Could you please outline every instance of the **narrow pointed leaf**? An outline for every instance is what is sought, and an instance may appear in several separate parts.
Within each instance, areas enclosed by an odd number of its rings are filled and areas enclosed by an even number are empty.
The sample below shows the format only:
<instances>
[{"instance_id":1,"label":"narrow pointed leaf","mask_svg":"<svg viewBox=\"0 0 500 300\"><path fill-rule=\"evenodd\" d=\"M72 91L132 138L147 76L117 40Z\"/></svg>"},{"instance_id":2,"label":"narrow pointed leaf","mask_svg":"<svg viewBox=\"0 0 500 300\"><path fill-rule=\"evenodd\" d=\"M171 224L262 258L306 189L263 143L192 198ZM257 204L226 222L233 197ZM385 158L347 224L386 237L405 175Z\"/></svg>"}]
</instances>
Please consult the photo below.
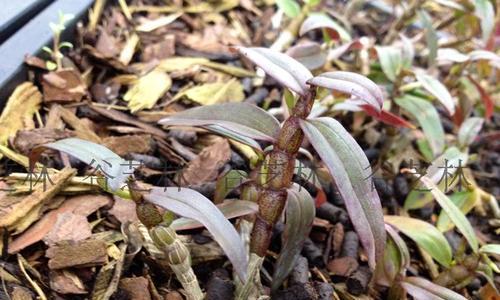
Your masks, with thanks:
<instances>
[{"instance_id":1,"label":"narrow pointed leaf","mask_svg":"<svg viewBox=\"0 0 500 300\"><path fill-rule=\"evenodd\" d=\"M306 189L294 183L292 188L288 189L288 194L286 212L286 221L283 236L283 247L276 263L275 270L272 282L272 289L275 290L280 287L282 283L293 269L295 262L301 251L305 240L309 235L315 215L315 205L314 201Z\"/></svg>"},{"instance_id":2,"label":"narrow pointed leaf","mask_svg":"<svg viewBox=\"0 0 500 300\"><path fill-rule=\"evenodd\" d=\"M489 0L475 0L475 15L479 18L482 32L482 39L484 43L486 43L493 31L495 24L495 13L494 8L492 4Z\"/></svg>"},{"instance_id":3,"label":"narrow pointed leaf","mask_svg":"<svg viewBox=\"0 0 500 300\"><path fill-rule=\"evenodd\" d=\"M481 85L475 80L470 76L468 76L468 78L476 88L478 91L484 104L485 110L485 118L489 120L492 116L494 112L494 107L495 105L493 100L491 97Z\"/></svg>"},{"instance_id":4,"label":"narrow pointed leaf","mask_svg":"<svg viewBox=\"0 0 500 300\"><path fill-rule=\"evenodd\" d=\"M287 50L286 54L292 57L298 61L310 70L317 69L321 67L326 63L327 55L326 50L322 49L321 45L315 42L305 42L292 47Z\"/></svg>"},{"instance_id":5,"label":"narrow pointed leaf","mask_svg":"<svg viewBox=\"0 0 500 300\"><path fill-rule=\"evenodd\" d=\"M452 258L452 253L451 248L443 234L432 225L426 222L414 218L399 216L384 216L384 221L394 227L409 237L441 264L446 267L450 266Z\"/></svg>"},{"instance_id":6,"label":"narrow pointed leaf","mask_svg":"<svg viewBox=\"0 0 500 300\"><path fill-rule=\"evenodd\" d=\"M436 60L437 55L438 43L438 39L437 34L433 26L431 16L424 10L419 10L418 15L420 20L424 26L425 30L425 35L427 47L429 51L428 57L428 61L430 66L434 65Z\"/></svg>"},{"instance_id":7,"label":"narrow pointed leaf","mask_svg":"<svg viewBox=\"0 0 500 300\"><path fill-rule=\"evenodd\" d=\"M450 189L452 188L454 184L458 183L458 179L452 181L453 176L457 171L459 165L466 166L468 159L468 155L455 147L449 147L443 154L436 158L426 170L419 170L419 173L428 177L436 184L438 185L441 190ZM426 191L426 188L421 184L409 193L404 204L404 209L406 210L422 208L427 204L433 201L432 194Z\"/></svg>"},{"instance_id":8,"label":"narrow pointed leaf","mask_svg":"<svg viewBox=\"0 0 500 300\"><path fill-rule=\"evenodd\" d=\"M299 31L299 35L301 36L310 31L315 29L324 28L328 30L331 36L334 34L338 37L344 42L350 42L352 39L348 32L340 25L327 15L323 13L310 13L308 17L304 21L301 26Z\"/></svg>"},{"instance_id":9,"label":"narrow pointed leaf","mask_svg":"<svg viewBox=\"0 0 500 300\"><path fill-rule=\"evenodd\" d=\"M484 253L498 255L500 255L500 244L486 244L480 248L479 252Z\"/></svg>"},{"instance_id":10,"label":"narrow pointed leaf","mask_svg":"<svg viewBox=\"0 0 500 300\"><path fill-rule=\"evenodd\" d=\"M466 215L476 204L476 199L477 193L470 191L458 191L448 197L453 203L455 205ZM453 224L444 210L442 210L439 215L436 225L439 230L445 232L454 228L454 224Z\"/></svg>"},{"instance_id":11,"label":"narrow pointed leaf","mask_svg":"<svg viewBox=\"0 0 500 300\"><path fill-rule=\"evenodd\" d=\"M460 146L465 147L469 146L475 139L482 128L484 122L484 118L475 117L471 117L464 121L461 126L459 130L457 138L458 138L458 142Z\"/></svg>"},{"instance_id":12,"label":"narrow pointed leaf","mask_svg":"<svg viewBox=\"0 0 500 300\"><path fill-rule=\"evenodd\" d=\"M406 277L402 283L412 285L413 287L417 287L425 290L435 296L439 299L452 300L465 300L468 299L455 292L449 289L439 285L420 277Z\"/></svg>"},{"instance_id":13,"label":"narrow pointed leaf","mask_svg":"<svg viewBox=\"0 0 500 300\"><path fill-rule=\"evenodd\" d=\"M401 270L398 271L402 275L406 274L406 270L410 265L411 260L409 250L406 244L399 234L389 225L386 224L385 227L386 231L387 231L397 247L401 256Z\"/></svg>"},{"instance_id":14,"label":"narrow pointed leaf","mask_svg":"<svg viewBox=\"0 0 500 300\"><path fill-rule=\"evenodd\" d=\"M235 47L238 52L250 60L265 71L270 76L281 83L288 88L301 95L305 95L308 91L307 81L313 76L309 70L303 65L294 59L287 55L267 48L261 48L257 47L253 48Z\"/></svg>"},{"instance_id":15,"label":"narrow pointed leaf","mask_svg":"<svg viewBox=\"0 0 500 300\"><path fill-rule=\"evenodd\" d=\"M375 47L381 66L382 70L387 77L390 81L394 82L401 71L404 65L403 56L402 50L393 46L377 46Z\"/></svg>"},{"instance_id":16,"label":"narrow pointed leaf","mask_svg":"<svg viewBox=\"0 0 500 300\"><path fill-rule=\"evenodd\" d=\"M430 191L443 210L444 210L450 219L455 225L459 231L463 234L466 239L471 247L473 251L477 253L478 249L478 242L474 231L470 223L465 216L458 207L454 205L452 201L436 186L431 179L426 176L421 176L420 180Z\"/></svg>"},{"instance_id":17,"label":"narrow pointed leaf","mask_svg":"<svg viewBox=\"0 0 500 300\"><path fill-rule=\"evenodd\" d=\"M301 9L298 3L294 0L277 0L276 3L277 5L288 17L293 18L297 17L300 13Z\"/></svg>"},{"instance_id":18,"label":"narrow pointed leaf","mask_svg":"<svg viewBox=\"0 0 500 300\"><path fill-rule=\"evenodd\" d=\"M216 125L228 130L242 135L249 138L269 141L273 142L279 131L280 127L278 120L262 109L254 105L243 103L226 103L214 105L203 106L192 108L175 114L159 121L160 124L170 126L199 126Z\"/></svg>"},{"instance_id":19,"label":"narrow pointed leaf","mask_svg":"<svg viewBox=\"0 0 500 300\"><path fill-rule=\"evenodd\" d=\"M394 99L396 103L416 118L422 129L431 148L434 155L435 156L439 155L444 149L444 130L440 121L440 118L436 109L430 102L415 96L405 95L403 97Z\"/></svg>"},{"instance_id":20,"label":"narrow pointed leaf","mask_svg":"<svg viewBox=\"0 0 500 300\"><path fill-rule=\"evenodd\" d=\"M365 76L350 72L337 71L335 72L329 72L323 73L315 77L308 81L310 84L338 91L355 96L355 97L373 107L376 111L380 111L382 109L383 101L383 95L381 89L372 81Z\"/></svg>"},{"instance_id":21,"label":"narrow pointed leaf","mask_svg":"<svg viewBox=\"0 0 500 300\"><path fill-rule=\"evenodd\" d=\"M369 162L361 148L354 139L343 127L338 121L330 118L319 118L301 122L301 127L306 136L326 165L331 174L340 193L345 202L351 221L359 236L367 255L370 266L375 268L377 258L382 258L385 245L385 233L383 221L383 215L379 197L372 185L371 170Z\"/></svg>"},{"instance_id":22,"label":"narrow pointed leaf","mask_svg":"<svg viewBox=\"0 0 500 300\"><path fill-rule=\"evenodd\" d=\"M34 148L30 156L30 166L34 166L34 164L39 158L42 152L48 149L54 149L65 153L97 169L103 173L102 175L106 178L106 182L111 191L115 191L123 187L126 180L133 172L135 167L139 165L137 162L130 161L126 161L109 149L99 144L76 138L68 138L51 143L46 144L42 146Z\"/></svg>"},{"instance_id":23,"label":"narrow pointed leaf","mask_svg":"<svg viewBox=\"0 0 500 300\"><path fill-rule=\"evenodd\" d=\"M208 199L201 194L193 190L185 188L166 188L153 187L149 193L143 196L147 201L171 211L178 215L196 220L204 225L224 251L231 262L239 277L246 282L246 273L248 261L244 245L237 232L233 226L216 206Z\"/></svg>"},{"instance_id":24,"label":"narrow pointed leaf","mask_svg":"<svg viewBox=\"0 0 500 300\"><path fill-rule=\"evenodd\" d=\"M258 211L258 204L254 202L250 201L242 200L227 200L222 203L217 205L217 207L226 218L230 219L238 217L255 213ZM190 218L183 217L176 219L172 222L171 226L175 231L181 230L185 230L199 228L205 226L197 221Z\"/></svg>"},{"instance_id":25,"label":"narrow pointed leaf","mask_svg":"<svg viewBox=\"0 0 500 300\"><path fill-rule=\"evenodd\" d=\"M449 91L440 81L433 77L424 73L416 73L417 80L421 83L424 88L435 97L436 97L441 104L445 107L448 112L450 116L455 114L455 104Z\"/></svg>"}]
</instances>

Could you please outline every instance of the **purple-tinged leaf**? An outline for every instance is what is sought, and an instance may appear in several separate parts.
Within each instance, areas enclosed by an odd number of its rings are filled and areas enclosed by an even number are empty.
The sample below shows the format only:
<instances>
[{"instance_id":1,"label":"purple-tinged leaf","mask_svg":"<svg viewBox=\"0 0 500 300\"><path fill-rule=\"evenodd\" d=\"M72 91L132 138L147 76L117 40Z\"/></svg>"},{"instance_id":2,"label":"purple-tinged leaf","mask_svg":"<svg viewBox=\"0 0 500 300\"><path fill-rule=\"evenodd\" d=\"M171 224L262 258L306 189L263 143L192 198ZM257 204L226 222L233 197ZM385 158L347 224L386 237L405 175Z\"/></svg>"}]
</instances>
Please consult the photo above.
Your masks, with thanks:
<instances>
[{"instance_id":1,"label":"purple-tinged leaf","mask_svg":"<svg viewBox=\"0 0 500 300\"><path fill-rule=\"evenodd\" d=\"M288 193L286 211L286 221L283 236L283 244L281 252L276 263L272 283L272 289L275 290L280 287L282 283L286 278L293 268L296 260L302 249L304 241L309 235L315 215L315 203L311 196L306 189L295 184L291 188L287 190Z\"/></svg>"},{"instance_id":2,"label":"purple-tinged leaf","mask_svg":"<svg viewBox=\"0 0 500 300\"><path fill-rule=\"evenodd\" d=\"M310 31L316 29L322 28L326 29L329 34L332 38L340 38L344 42L351 42L351 37L347 31L341 26L331 18L327 15L323 13L310 13L308 17L304 21L301 26L299 31L299 35L301 36Z\"/></svg>"},{"instance_id":3,"label":"purple-tinged leaf","mask_svg":"<svg viewBox=\"0 0 500 300\"><path fill-rule=\"evenodd\" d=\"M439 115L435 107L428 101L412 95L405 95L402 97L394 99L397 104L417 119L432 150L433 155L436 156L440 154L443 150L445 145L444 140L445 137L444 130L441 123Z\"/></svg>"},{"instance_id":4,"label":"purple-tinged leaf","mask_svg":"<svg viewBox=\"0 0 500 300\"><path fill-rule=\"evenodd\" d=\"M446 267L450 266L452 258L451 248L443 234L432 225L426 222L414 218L399 216L384 216L385 222L396 228L409 237L441 264Z\"/></svg>"},{"instance_id":5,"label":"purple-tinged leaf","mask_svg":"<svg viewBox=\"0 0 500 300\"><path fill-rule=\"evenodd\" d=\"M401 256L399 251L393 240L389 238L386 243L386 247L384 252L384 256L382 261L378 261L374 274L375 281L377 285L389 287L393 285L396 278L401 269Z\"/></svg>"},{"instance_id":6,"label":"purple-tinged leaf","mask_svg":"<svg viewBox=\"0 0 500 300\"><path fill-rule=\"evenodd\" d=\"M484 118L475 117L471 117L464 121L461 126L459 130L457 138L458 138L458 142L461 147L466 147L470 145L476 138L482 127L484 122Z\"/></svg>"},{"instance_id":7,"label":"purple-tinged leaf","mask_svg":"<svg viewBox=\"0 0 500 300\"><path fill-rule=\"evenodd\" d=\"M405 290L418 300L436 299L443 300L466 300L468 299L455 292L449 289L439 285L420 277L407 277L401 284Z\"/></svg>"},{"instance_id":8,"label":"purple-tinged leaf","mask_svg":"<svg viewBox=\"0 0 500 300\"><path fill-rule=\"evenodd\" d=\"M258 211L258 204L254 202L250 201L242 200L226 200L222 203L217 205L216 206L227 219L231 219L246 215L253 214ZM176 219L172 222L171 226L175 231L194 229L203 227L204 225L197 221L189 218L183 217Z\"/></svg>"},{"instance_id":9,"label":"purple-tinged leaf","mask_svg":"<svg viewBox=\"0 0 500 300\"><path fill-rule=\"evenodd\" d=\"M453 48L442 48L438 49L437 60L440 64L444 65L452 63L463 63L470 60L471 61L485 60L490 62L490 66L491 65L498 68L500 61L500 56L493 52L485 50L476 50L472 51L467 54L464 54Z\"/></svg>"},{"instance_id":10,"label":"purple-tinged leaf","mask_svg":"<svg viewBox=\"0 0 500 300\"><path fill-rule=\"evenodd\" d=\"M381 90L373 81L362 75L351 72L339 71L334 72L329 72L323 73L315 77L308 81L309 84L339 91L344 93L349 94L375 108L376 111L381 111L383 104L383 94Z\"/></svg>"},{"instance_id":11,"label":"purple-tinged leaf","mask_svg":"<svg viewBox=\"0 0 500 300\"><path fill-rule=\"evenodd\" d=\"M441 104L445 107L451 117L455 112L455 103L451 95L446 87L440 81L433 77L427 74L418 72L416 75L417 80L421 83L424 88L435 97L436 97Z\"/></svg>"},{"instance_id":12,"label":"purple-tinged leaf","mask_svg":"<svg viewBox=\"0 0 500 300\"><path fill-rule=\"evenodd\" d=\"M30 155L30 166L34 166L43 151L47 149L54 149L65 153L100 171L105 179L107 186L113 192L123 188L125 182L129 176L133 173L135 166L139 166L138 162L128 161L123 159L115 153L104 146L88 141L77 138L67 138L55 142L42 145L33 149Z\"/></svg>"},{"instance_id":13,"label":"purple-tinged leaf","mask_svg":"<svg viewBox=\"0 0 500 300\"><path fill-rule=\"evenodd\" d=\"M338 121L330 118L319 118L301 122L301 127L309 141L328 168L341 195L345 202L351 221L359 236L368 257L369 264L374 270L377 259L382 259L386 240L383 219L383 215L379 197L372 187L371 168L369 162L361 148L353 138Z\"/></svg>"},{"instance_id":14,"label":"purple-tinged leaf","mask_svg":"<svg viewBox=\"0 0 500 300\"><path fill-rule=\"evenodd\" d=\"M450 219L455 225L459 231L463 234L466 239L474 252L477 253L479 245L475 232L470 223L465 216L460 210L436 185L429 177L425 176L420 176L419 179L424 185L432 194L441 207L446 213Z\"/></svg>"},{"instance_id":15,"label":"purple-tinged leaf","mask_svg":"<svg viewBox=\"0 0 500 300\"><path fill-rule=\"evenodd\" d=\"M144 194L144 199L150 202L173 212L178 215L196 220L204 225L224 251L242 281L246 281L246 274L248 263L247 254L243 243L234 227L226 218L220 210L208 199L201 194L193 190L185 188L167 188L153 187L148 194Z\"/></svg>"},{"instance_id":16,"label":"purple-tinged leaf","mask_svg":"<svg viewBox=\"0 0 500 300\"><path fill-rule=\"evenodd\" d=\"M174 114L159 121L160 124L170 126L210 126L207 128L216 130L222 128L227 134L232 133L238 134L248 138L274 142L277 135L280 129L280 125L277 119L259 107L250 104L242 103L226 103L213 105L196 107ZM249 146L257 146L255 142ZM222 127L213 127L213 125ZM244 139L239 141L245 141Z\"/></svg>"},{"instance_id":17,"label":"purple-tinged leaf","mask_svg":"<svg viewBox=\"0 0 500 300\"><path fill-rule=\"evenodd\" d=\"M326 62L327 52L321 48L321 45L315 42L304 42L304 43L296 45L292 47L287 50L286 54L292 57L298 61L310 70L318 69L323 66Z\"/></svg>"},{"instance_id":18,"label":"purple-tinged leaf","mask_svg":"<svg viewBox=\"0 0 500 300\"><path fill-rule=\"evenodd\" d=\"M492 116L494 112L495 106L493 99L491 97L481 85L473 78L469 75L468 78L473 85L475 86L479 93L484 104L485 110L485 118L489 120Z\"/></svg>"},{"instance_id":19,"label":"purple-tinged leaf","mask_svg":"<svg viewBox=\"0 0 500 300\"><path fill-rule=\"evenodd\" d=\"M346 43L336 48L333 48L329 50L327 58L327 62L332 60L337 59L342 56L346 52L354 49L358 50L363 49L364 45L361 39L358 39L351 42L347 43Z\"/></svg>"},{"instance_id":20,"label":"purple-tinged leaf","mask_svg":"<svg viewBox=\"0 0 500 300\"><path fill-rule=\"evenodd\" d=\"M253 48L235 47L238 52L250 60L259 67L263 69L267 74L291 90L301 95L307 94L309 89L307 82L313 76L307 68L299 62L287 55L270 49L257 47Z\"/></svg>"}]
</instances>

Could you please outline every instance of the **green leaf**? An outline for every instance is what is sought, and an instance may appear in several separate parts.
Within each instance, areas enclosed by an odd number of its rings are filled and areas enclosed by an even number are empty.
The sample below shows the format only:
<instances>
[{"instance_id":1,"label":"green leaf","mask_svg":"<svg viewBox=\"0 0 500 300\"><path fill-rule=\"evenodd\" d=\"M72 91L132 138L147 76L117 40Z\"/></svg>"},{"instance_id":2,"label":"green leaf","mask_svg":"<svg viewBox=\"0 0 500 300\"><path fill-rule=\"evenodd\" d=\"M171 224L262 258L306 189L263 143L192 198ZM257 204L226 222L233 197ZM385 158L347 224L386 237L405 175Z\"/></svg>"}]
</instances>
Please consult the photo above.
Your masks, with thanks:
<instances>
[{"instance_id":1,"label":"green leaf","mask_svg":"<svg viewBox=\"0 0 500 300\"><path fill-rule=\"evenodd\" d=\"M192 108L172 115L159 121L160 124L170 126L199 126L216 125L232 132L237 133L249 138L269 141L274 142L280 130L280 125L277 119L273 116L257 106L245 103L227 103L223 104L219 104Z\"/></svg>"},{"instance_id":2,"label":"green leaf","mask_svg":"<svg viewBox=\"0 0 500 300\"><path fill-rule=\"evenodd\" d=\"M487 244L483 246L479 249L480 254L481 253L485 253L489 254L500 255L500 244Z\"/></svg>"},{"instance_id":3,"label":"green leaf","mask_svg":"<svg viewBox=\"0 0 500 300\"><path fill-rule=\"evenodd\" d=\"M420 10L418 13L420 21L421 21L425 29L425 34L427 46L429 50L428 61L429 66L435 65L437 55L438 43L438 39L437 34L433 26L431 17L429 15L425 10Z\"/></svg>"},{"instance_id":4,"label":"green leaf","mask_svg":"<svg viewBox=\"0 0 500 300\"><path fill-rule=\"evenodd\" d=\"M468 147L475 139L479 133L482 128L484 122L484 118L474 117L470 117L463 122L459 130L457 138L460 147Z\"/></svg>"},{"instance_id":5,"label":"green leaf","mask_svg":"<svg viewBox=\"0 0 500 300\"><path fill-rule=\"evenodd\" d=\"M406 94L402 97L395 99L395 102L401 107L411 114L418 122L422 128L435 157L443 151L445 145L444 140L445 139L444 132L437 110L430 102L418 97Z\"/></svg>"},{"instance_id":6,"label":"green leaf","mask_svg":"<svg viewBox=\"0 0 500 300\"><path fill-rule=\"evenodd\" d=\"M429 177L425 176L421 176L419 179L430 191L438 203L458 229L464 236L468 242L474 252L477 253L478 249L478 242L474 231L471 225L464 214L460 211L458 207L454 205L452 201L439 189Z\"/></svg>"},{"instance_id":7,"label":"green leaf","mask_svg":"<svg viewBox=\"0 0 500 300\"><path fill-rule=\"evenodd\" d=\"M78 159L94 168L99 170L106 179L106 182L112 192L116 191L123 187L126 180L134 171L135 167L139 166L138 162L126 161L109 149L99 144L76 138L67 138L55 142L42 145L33 149L30 155L30 166L34 166L34 164L39 158L43 151L50 149L58 150Z\"/></svg>"},{"instance_id":8,"label":"green leaf","mask_svg":"<svg viewBox=\"0 0 500 300\"><path fill-rule=\"evenodd\" d=\"M294 183L292 188L288 189L288 194L286 212L286 221L283 236L283 244L282 249L276 263L272 283L272 290L278 289L294 267L295 262L301 251L305 240L309 235L315 215L315 202L306 189Z\"/></svg>"},{"instance_id":9,"label":"green leaf","mask_svg":"<svg viewBox=\"0 0 500 300\"><path fill-rule=\"evenodd\" d=\"M144 199L156 205L160 206L181 216L196 220L204 225L224 251L228 257L241 280L246 281L246 273L248 264L247 253L238 233L234 227L211 201L201 194L191 189L175 187L167 188L153 187L150 192L144 195Z\"/></svg>"},{"instance_id":10,"label":"green leaf","mask_svg":"<svg viewBox=\"0 0 500 300\"><path fill-rule=\"evenodd\" d=\"M480 21L481 28L482 32L482 39L485 44L491 35L495 25L495 15L494 8L492 4L489 0L475 0L475 15Z\"/></svg>"},{"instance_id":11,"label":"green leaf","mask_svg":"<svg viewBox=\"0 0 500 300\"><path fill-rule=\"evenodd\" d=\"M294 0L276 0L277 5L288 17L293 18L297 17L300 13L301 9L298 3Z\"/></svg>"},{"instance_id":12,"label":"green leaf","mask_svg":"<svg viewBox=\"0 0 500 300\"><path fill-rule=\"evenodd\" d=\"M459 294L449 289L439 285L420 277L407 277L401 284L404 289L413 296L417 300L437 299L450 300L466 300L468 299Z\"/></svg>"},{"instance_id":13,"label":"green leaf","mask_svg":"<svg viewBox=\"0 0 500 300\"><path fill-rule=\"evenodd\" d=\"M369 265L374 269L377 259L382 259L385 246L385 233L383 221L383 215L379 197L373 188L370 164L363 151L354 139L337 120L329 118L319 118L301 122L301 127L305 135L327 167L344 201L352 223L359 236L368 258Z\"/></svg>"},{"instance_id":14,"label":"green leaf","mask_svg":"<svg viewBox=\"0 0 500 300\"><path fill-rule=\"evenodd\" d=\"M449 196L450 200L465 214L467 214L474 207L476 203L477 197L476 193L471 191L460 191L462 192L457 192ZM440 212L437 222L437 227L440 231L444 232L453 229L454 225L449 218L447 214L443 211Z\"/></svg>"},{"instance_id":15,"label":"green leaf","mask_svg":"<svg viewBox=\"0 0 500 300\"><path fill-rule=\"evenodd\" d=\"M223 176L219 177L216 182L216 186L214 194L214 203L222 203L226 196L233 190L237 188L247 179L248 175L245 171L241 170L231 170L226 172Z\"/></svg>"},{"instance_id":16,"label":"green leaf","mask_svg":"<svg viewBox=\"0 0 500 300\"><path fill-rule=\"evenodd\" d=\"M425 89L435 97L436 97L441 104L445 107L450 116L454 115L455 111L455 103L450 93L446 87L440 81L433 77L427 74L421 72L417 72L416 75L417 80L421 83L424 89Z\"/></svg>"},{"instance_id":17,"label":"green leaf","mask_svg":"<svg viewBox=\"0 0 500 300\"><path fill-rule=\"evenodd\" d=\"M54 62L49 60L47 61L46 62L46 68L50 71L56 70L57 68L57 64Z\"/></svg>"},{"instance_id":18,"label":"green leaf","mask_svg":"<svg viewBox=\"0 0 500 300\"><path fill-rule=\"evenodd\" d=\"M450 190L459 180L452 181L453 176L457 172L459 164L463 167L467 164L468 158L468 154L461 152L457 147L449 147L443 154L436 158L426 170L418 170L420 174L428 176L436 184L438 184L441 190ZM421 184L410 192L405 200L404 207L405 210L416 209L421 208L434 200L431 193L425 191L426 189Z\"/></svg>"},{"instance_id":19,"label":"green leaf","mask_svg":"<svg viewBox=\"0 0 500 300\"><path fill-rule=\"evenodd\" d=\"M42 49L44 51L47 53L52 55L53 51L52 49L46 46L43 46Z\"/></svg>"},{"instance_id":20,"label":"green leaf","mask_svg":"<svg viewBox=\"0 0 500 300\"><path fill-rule=\"evenodd\" d=\"M73 48L73 44L69 42L61 42L59 45L59 49L68 48L72 49Z\"/></svg>"},{"instance_id":21,"label":"green leaf","mask_svg":"<svg viewBox=\"0 0 500 300\"><path fill-rule=\"evenodd\" d=\"M384 73L390 81L394 82L401 71L403 67L403 60L402 53L401 49L391 46L376 46L375 48L383 71Z\"/></svg>"},{"instance_id":22,"label":"green leaf","mask_svg":"<svg viewBox=\"0 0 500 300\"><path fill-rule=\"evenodd\" d=\"M443 234L432 225L426 222L414 218L399 216L384 216L384 221L399 230L410 238L433 257L439 263L446 267L450 266L452 259L452 253L451 248Z\"/></svg>"}]
</instances>

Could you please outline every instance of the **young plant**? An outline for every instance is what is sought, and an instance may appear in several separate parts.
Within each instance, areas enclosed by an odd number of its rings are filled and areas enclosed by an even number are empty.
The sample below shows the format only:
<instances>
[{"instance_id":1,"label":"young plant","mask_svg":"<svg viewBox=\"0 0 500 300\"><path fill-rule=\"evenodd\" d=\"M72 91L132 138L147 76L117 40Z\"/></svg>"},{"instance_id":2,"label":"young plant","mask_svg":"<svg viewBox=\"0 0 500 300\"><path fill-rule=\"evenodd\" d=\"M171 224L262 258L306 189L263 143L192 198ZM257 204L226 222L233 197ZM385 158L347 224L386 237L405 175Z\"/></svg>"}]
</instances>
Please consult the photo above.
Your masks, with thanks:
<instances>
[{"instance_id":1,"label":"young plant","mask_svg":"<svg viewBox=\"0 0 500 300\"><path fill-rule=\"evenodd\" d=\"M369 163L361 148L339 122L331 118L308 118L315 98L317 88L322 87L350 94L353 100L369 105L374 111L381 111L383 99L382 93L376 84L364 76L349 72L330 72L314 77L307 68L287 55L264 48L251 48L237 47L237 51L255 64L295 94L297 98L288 118L281 125L274 117L258 107L242 103L232 103L199 107L180 112L159 122L164 125L182 125L201 126L247 144L260 151L260 146L255 140L272 142L272 150L266 152L262 167L265 179L256 180L257 201L259 208L251 235L250 250L255 260L265 257L271 238L273 227L281 216L291 194L292 182L295 166L295 159L305 136L310 142L329 170L344 201L352 222L360 238L367 255L370 267L375 269L376 261L382 257L386 241L381 204L377 193L372 188Z\"/></svg>"},{"instance_id":2,"label":"young plant","mask_svg":"<svg viewBox=\"0 0 500 300\"><path fill-rule=\"evenodd\" d=\"M233 264L236 273L242 281L246 281L247 258L243 244L238 234L233 226L219 209L208 199L196 191L185 188L170 187L170 188L145 186L134 179L133 172L139 164L133 161L127 161L105 147L94 143L74 138L70 138L43 145L33 150L30 156L30 169L33 170L36 162L44 150L49 149L61 151L76 158L93 167L97 172L99 185L106 191L130 198L136 202L136 210L139 219L147 228L145 239L154 242L154 247L151 253L158 261L166 263L173 270L186 292L188 299L193 300L203 300L203 294L191 266L191 260L189 251L176 234L172 224L172 218L166 218L160 214L155 205L162 207L175 214L195 220L208 229ZM232 210L233 215L240 215L253 212L252 205L243 201L238 201L236 208Z\"/></svg>"},{"instance_id":3,"label":"young plant","mask_svg":"<svg viewBox=\"0 0 500 300\"><path fill-rule=\"evenodd\" d=\"M73 45L69 42L61 42L61 36L62 32L66 29L66 23L71 20L75 17L71 14L65 14L60 11L59 10L58 23L49 22L49 25L53 33L53 44L52 49L46 46L43 47L42 50L49 54L52 60L48 60L46 63L46 68L52 71L58 69L62 67L62 58L64 57L60 50L67 48L73 48Z\"/></svg>"}]
</instances>

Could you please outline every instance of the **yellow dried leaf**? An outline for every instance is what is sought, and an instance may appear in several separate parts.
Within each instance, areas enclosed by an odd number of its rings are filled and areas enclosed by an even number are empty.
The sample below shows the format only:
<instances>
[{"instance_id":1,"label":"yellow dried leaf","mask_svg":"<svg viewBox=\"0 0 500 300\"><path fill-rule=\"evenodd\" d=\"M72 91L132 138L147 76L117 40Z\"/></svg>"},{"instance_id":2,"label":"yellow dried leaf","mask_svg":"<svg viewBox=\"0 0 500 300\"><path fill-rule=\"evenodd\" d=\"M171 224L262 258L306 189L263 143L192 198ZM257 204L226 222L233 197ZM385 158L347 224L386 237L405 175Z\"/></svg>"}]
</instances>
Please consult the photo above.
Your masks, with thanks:
<instances>
[{"instance_id":1,"label":"yellow dried leaf","mask_svg":"<svg viewBox=\"0 0 500 300\"><path fill-rule=\"evenodd\" d=\"M229 74L238 77L251 77L255 76L255 73L239 67L213 62L207 59L198 57L172 57L165 59L161 60L158 68L166 72L171 72L184 70L196 65L204 66L209 68Z\"/></svg>"},{"instance_id":2,"label":"yellow dried leaf","mask_svg":"<svg viewBox=\"0 0 500 300\"><path fill-rule=\"evenodd\" d=\"M240 82L235 79L233 79L227 82L223 82L209 83L197 86L184 91L183 95L192 100L201 104L205 105L209 105L218 103L231 102L241 102L244 98L243 88Z\"/></svg>"},{"instance_id":3,"label":"yellow dried leaf","mask_svg":"<svg viewBox=\"0 0 500 300\"><path fill-rule=\"evenodd\" d=\"M17 131L21 129L30 129L34 128L33 117L35 113L39 110L42 100L42 96L37 87L30 82L26 82L21 84L17 87L9 98L5 107L0 117L0 145L7 146L8 139L16 134ZM0 158L2 158L2 154L0 154Z\"/></svg>"},{"instance_id":4,"label":"yellow dried leaf","mask_svg":"<svg viewBox=\"0 0 500 300\"><path fill-rule=\"evenodd\" d=\"M163 71L157 68L138 79L136 83L130 88L124 96L124 100L129 102L128 106L132 113L145 109L151 109L156 103L170 88L172 83L170 77Z\"/></svg>"},{"instance_id":5,"label":"yellow dried leaf","mask_svg":"<svg viewBox=\"0 0 500 300\"><path fill-rule=\"evenodd\" d=\"M172 14L165 16L163 16L153 20L149 20L146 22L136 27L136 30L142 32L150 32L155 30L159 28L170 24L182 15L182 11L177 13Z\"/></svg>"},{"instance_id":6,"label":"yellow dried leaf","mask_svg":"<svg viewBox=\"0 0 500 300\"><path fill-rule=\"evenodd\" d=\"M44 179L40 179L40 182L33 186L33 192L29 195L24 197L10 196L1 199L0 206L0 227L6 227L10 230L15 229L19 226L26 228L31 224L26 224L25 219L28 217L30 221L34 221L32 215L40 210L40 206L48 203L55 195L61 191L76 173L76 169L66 168L55 174L45 175L50 177L45 179L46 183L42 182Z\"/></svg>"},{"instance_id":7,"label":"yellow dried leaf","mask_svg":"<svg viewBox=\"0 0 500 300\"><path fill-rule=\"evenodd\" d=\"M138 35L134 33L128 38L124 47L121 52L118 60L125 65L125 66L129 64L135 52L137 46L140 40Z\"/></svg>"},{"instance_id":8,"label":"yellow dried leaf","mask_svg":"<svg viewBox=\"0 0 500 300\"><path fill-rule=\"evenodd\" d=\"M196 57L170 57L172 58L163 59L158 66L159 69L166 72L171 72L176 71L183 70L195 65L198 65L210 62L208 59Z\"/></svg>"}]
</instances>

